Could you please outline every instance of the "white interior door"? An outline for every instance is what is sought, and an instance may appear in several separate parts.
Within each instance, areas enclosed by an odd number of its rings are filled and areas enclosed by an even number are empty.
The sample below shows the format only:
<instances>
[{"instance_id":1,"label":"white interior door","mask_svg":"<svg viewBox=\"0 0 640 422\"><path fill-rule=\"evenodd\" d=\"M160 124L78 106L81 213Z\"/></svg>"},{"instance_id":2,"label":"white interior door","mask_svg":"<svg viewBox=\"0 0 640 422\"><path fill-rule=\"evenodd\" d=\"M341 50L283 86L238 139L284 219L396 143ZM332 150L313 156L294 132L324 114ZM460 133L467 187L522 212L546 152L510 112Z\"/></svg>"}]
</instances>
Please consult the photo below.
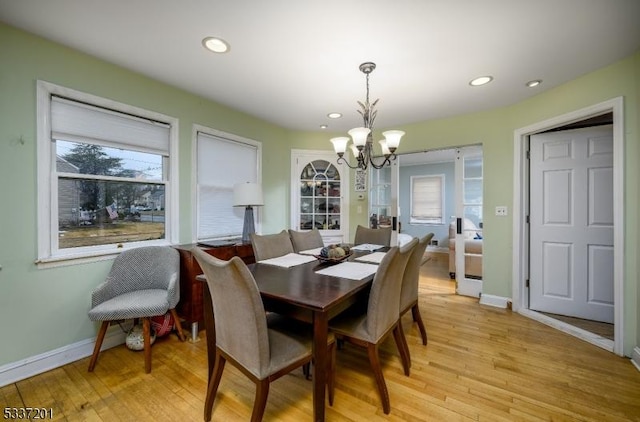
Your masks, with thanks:
<instances>
[{"instance_id":1,"label":"white interior door","mask_svg":"<svg viewBox=\"0 0 640 422\"><path fill-rule=\"evenodd\" d=\"M456 292L461 295L479 297L482 291L482 279L467 276L465 257L466 241L472 239L480 240L482 235L483 170L482 146L472 146L457 149L455 161L455 186L456 194L455 223L456 227L455 248ZM483 259L481 253L479 259Z\"/></svg>"},{"instance_id":2,"label":"white interior door","mask_svg":"<svg viewBox=\"0 0 640 422\"><path fill-rule=\"evenodd\" d=\"M613 176L613 140L612 125L540 134L531 136L530 147L531 154L530 171L530 309L540 311L611 323L614 319Z\"/></svg>"},{"instance_id":3,"label":"white interior door","mask_svg":"<svg viewBox=\"0 0 640 422\"><path fill-rule=\"evenodd\" d=\"M369 182L369 199L368 214L370 218L374 214L385 223L382 226L390 225L392 229L391 245L397 245L398 239L398 216L399 169L400 156L388 166L378 169L371 167L366 171L370 173L368 178Z\"/></svg>"}]
</instances>

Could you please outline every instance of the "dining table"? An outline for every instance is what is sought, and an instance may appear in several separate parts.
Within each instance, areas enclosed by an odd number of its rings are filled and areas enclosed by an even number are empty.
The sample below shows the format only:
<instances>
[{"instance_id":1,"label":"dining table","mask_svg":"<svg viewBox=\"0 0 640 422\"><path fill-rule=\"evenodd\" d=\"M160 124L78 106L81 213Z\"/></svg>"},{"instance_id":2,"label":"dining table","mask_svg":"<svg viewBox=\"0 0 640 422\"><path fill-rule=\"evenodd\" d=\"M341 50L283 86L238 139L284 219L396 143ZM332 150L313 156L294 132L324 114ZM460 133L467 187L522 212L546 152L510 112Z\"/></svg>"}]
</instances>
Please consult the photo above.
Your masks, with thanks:
<instances>
[{"instance_id":1,"label":"dining table","mask_svg":"<svg viewBox=\"0 0 640 422\"><path fill-rule=\"evenodd\" d=\"M248 265L258 287L266 311L278 313L310 324L313 334L312 350L314 363L312 375L313 391L313 421L325 421L325 410L327 371L329 356L327 344L329 332L329 321L336 316L357 302L366 301L375 274L370 274L361 279L357 279L320 274L317 272L333 264L331 262L314 261L290 267L282 267L259 262ZM210 379L215 358L215 335L214 316L207 283L203 283L205 287L204 315L207 343ZM367 253L355 252L348 258L349 262ZM200 280L204 280L204 276L199 276Z\"/></svg>"}]
</instances>

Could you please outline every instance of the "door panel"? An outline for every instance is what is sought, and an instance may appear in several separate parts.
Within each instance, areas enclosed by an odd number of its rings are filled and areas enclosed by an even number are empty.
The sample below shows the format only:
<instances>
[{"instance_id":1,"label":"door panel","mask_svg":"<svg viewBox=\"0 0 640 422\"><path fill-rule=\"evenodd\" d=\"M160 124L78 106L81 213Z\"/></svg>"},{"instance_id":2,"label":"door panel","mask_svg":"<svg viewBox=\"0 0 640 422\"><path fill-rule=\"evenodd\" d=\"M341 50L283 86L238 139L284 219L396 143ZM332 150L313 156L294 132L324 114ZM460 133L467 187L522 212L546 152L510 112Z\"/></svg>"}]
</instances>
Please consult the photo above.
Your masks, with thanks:
<instances>
[{"instance_id":1,"label":"door panel","mask_svg":"<svg viewBox=\"0 0 640 422\"><path fill-rule=\"evenodd\" d=\"M482 291L482 280L467 276L465 251L467 240L481 238L482 211L483 193L482 189L483 179L482 146L457 148L455 164L456 214L455 256L456 292L461 295L479 297ZM481 253L478 259L482 259Z\"/></svg>"},{"instance_id":2,"label":"door panel","mask_svg":"<svg viewBox=\"0 0 640 422\"><path fill-rule=\"evenodd\" d=\"M531 254L530 277L530 308L534 310L612 323L613 319L613 141L611 126L539 134L531 137L531 153L530 248Z\"/></svg>"}]
</instances>

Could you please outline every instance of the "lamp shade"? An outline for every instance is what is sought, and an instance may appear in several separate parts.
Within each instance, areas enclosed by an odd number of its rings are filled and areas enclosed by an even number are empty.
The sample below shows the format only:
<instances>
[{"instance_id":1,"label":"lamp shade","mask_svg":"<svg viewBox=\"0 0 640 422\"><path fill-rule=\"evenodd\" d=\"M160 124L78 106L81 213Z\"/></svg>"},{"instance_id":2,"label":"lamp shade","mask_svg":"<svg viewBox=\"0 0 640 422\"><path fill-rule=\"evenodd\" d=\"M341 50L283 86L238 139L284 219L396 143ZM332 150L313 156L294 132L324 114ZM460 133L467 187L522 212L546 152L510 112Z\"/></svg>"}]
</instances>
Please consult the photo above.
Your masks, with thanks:
<instances>
[{"instance_id":1,"label":"lamp shade","mask_svg":"<svg viewBox=\"0 0 640 422\"><path fill-rule=\"evenodd\" d=\"M233 206L260 206L264 205L263 196L261 185L256 183L247 182L245 183L241 183L234 185Z\"/></svg>"},{"instance_id":2,"label":"lamp shade","mask_svg":"<svg viewBox=\"0 0 640 422\"><path fill-rule=\"evenodd\" d=\"M367 137L370 132L370 128L361 127L352 129L347 132L351 136L356 147L364 147L367 140Z\"/></svg>"},{"instance_id":3,"label":"lamp shade","mask_svg":"<svg viewBox=\"0 0 640 422\"><path fill-rule=\"evenodd\" d=\"M385 137L387 146L391 152L395 151L399 146L400 140L405 133L404 131L396 130L391 130L383 132L383 136Z\"/></svg>"},{"instance_id":4,"label":"lamp shade","mask_svg":"<svg viewBox=\"0 0 640 422\"><path fill-rule=\"evenodd\" d=\"M347 137L337 137L330 140L333 144L335 152L339 154L343 154L345 153L347 144L350 139Z\"/></svg>"}]
</instances>

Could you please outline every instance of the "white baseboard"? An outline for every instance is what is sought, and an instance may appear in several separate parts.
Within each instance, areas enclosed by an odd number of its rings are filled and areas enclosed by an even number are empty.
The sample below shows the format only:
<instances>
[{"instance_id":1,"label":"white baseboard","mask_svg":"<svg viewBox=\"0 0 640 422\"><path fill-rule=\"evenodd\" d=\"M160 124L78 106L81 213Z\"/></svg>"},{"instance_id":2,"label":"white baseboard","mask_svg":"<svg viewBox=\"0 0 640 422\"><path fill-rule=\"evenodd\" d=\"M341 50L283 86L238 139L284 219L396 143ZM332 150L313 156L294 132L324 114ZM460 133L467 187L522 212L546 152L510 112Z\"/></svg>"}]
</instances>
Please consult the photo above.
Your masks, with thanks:
<instances>
[{"instance_id":1,"label":"white baseboard","mask_svg":"<svg viewBox=\"0 0 640 422\"><path fill-rule=\"evenodd\" d=\"M633 350L632 352L632 356L631 361L636 368L640 371L640 347L636 346Z\"/></svg>"},{"instance_id":2,"label":"white baseboard","mask_svg":"<svg viewBox=\"0 0 640 422\"><path fill-rule=\"evenodd\" d=\"M511 299L509 298L486 294L482 293L479 302L481 305L485 305L504 309L508 308L511 301Z\"/></svg>"},{"instance_id":3,"label":"white baseboard","mask_svg":"<svg viewBox=\"0 0 640 422\"><path fill-rule=\"evenodd\" d=\"M15 362L0 366L0 387L5 386L30 377L59 367L86 357L92 355L95 342L95 338L84 340L53 350ZM119 345L125 343L125 333L123 333L119 326L115 325L108 330L103 342L101 350L108 349Z\"/></svg>"}]
</instances>

